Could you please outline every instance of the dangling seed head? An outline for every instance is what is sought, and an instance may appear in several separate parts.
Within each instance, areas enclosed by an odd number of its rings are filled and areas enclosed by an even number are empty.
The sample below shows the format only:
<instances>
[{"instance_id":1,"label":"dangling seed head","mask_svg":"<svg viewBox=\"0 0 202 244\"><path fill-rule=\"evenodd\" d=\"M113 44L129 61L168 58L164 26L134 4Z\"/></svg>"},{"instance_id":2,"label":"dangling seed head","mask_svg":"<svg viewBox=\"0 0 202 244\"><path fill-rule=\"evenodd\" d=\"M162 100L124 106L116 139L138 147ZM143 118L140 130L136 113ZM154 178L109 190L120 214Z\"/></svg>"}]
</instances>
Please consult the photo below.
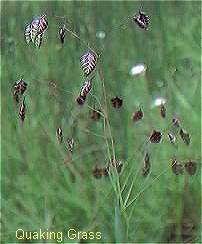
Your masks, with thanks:
<instances>
[{"instance_id":1,"label":"dangling seed head","mask_svg":"<svg viewBox=\"0 0 202 244\"><path fill-rule=\"evenodd\" d=\"M161 104L160 109L160 113L162 118L165 118L166 116L166 108L164 104Z\"/></svg>"},{"instance_id":2,"label":"dangling seed head","mask_svg":"<svg viewBox=\"0 0 202 244\"><path fill-rule=\"evenodd\" d=\"M97 62L97 53L96 55L93 51L89 50L81 56L80 60L81 66L85 75L86 76L90 75L91 72L95 69Z\"/></svg>"},{"instance_id":3,"label":"dangling seed head","mask_svg":"<svg viewBox=\"0 0 202 244\"><path fill-rule=\"evenodd\" d=\"M79 106L80 105L81 106L85 104L86 97L84 97L80 95L79 95L76 100Z\"/></svg>"},{"instance_id":4,"label":"dangling seed head","mask_svg":"<svg viewBox=\"0 0 202 244\"><path fill-rule=\"evenodd\" d=\"M68 137L67 141L69 149L69 150L72 154L74 147L74 141L73 137L69 138Z\"/></svg>"},{"instance_id":5,"label":"dangling seed head","mask_svg":"<svg viewBox=\"0 0 202 244\"><path fill-rule=\"evenodd\" d=\"M181 128L179 133L184 143L188 146L190 144L190 140L191 140L190 136L187 131L182 128Z\"/></svg>"},{"instance_id":6,"label":"dangling seed head","mask_svg":"<svg viewBox=\"0 0 202 244\"><path fill-rule=\"evenodd\" d=\"M24 97L23 101L20 106L19 112L19 116L22 121L23 122L25 118L26 108L25 102L25 98Z\"/></svg>"},{"instance_id":7,"label":"dangling seed head","mask_svg":"<svg viewBox=\"0 0 202 244\"><path fill-rule=\"evenodd\" d=\"M183 174L183 165L180 163L175 159L173 159L172 162L171 166L172 170L175 175Z\"/></svg>"},{"instance_id":8,"label":"dangling seed head","mask_svg":"<svg viewBox=\"0 0 202 244\"><path fill-rule=\"evenodd\" d=\"M88 80L84 82L81 88L80 92L80 96L84 97L88 96L87 95L90 91L92 87L92 81L90 80Z\"/></svg>"},{"instance_id":9,"label":"dangling seed head","mask_svg":"<svg viewBox=\"0 0 202 244\"><path fill-rule=\"evenodd\" d=\"M169 133L167 134L169 139L169 140L172 144L175 143L176 139L176 138L173 134Z\"/></svg>"},{"instance_id":10,"label":"dangling seed head","mask_svg":"<svg viewBox=\"0 0 202 244\"><path fill-rule=\"evenodd\" d=\"M138 26L143 29L148 30L149 22L150 21L149 16L148 16L143 12L139 10L139 14L137 14L137 15L133 17L133 19Z\"/></svg>"},{"instance_id":11,"label":"dangling seed head","mask_svg":"<svg viewBox=\"0 0 202 244\"><path fill-rule=\"evenodd\" d=\"M118 174L120 174L122 170L123 164L121 161L115 160L112 159L111 164L116 170Z\"/></svg>"},{"instance_id":12,"label":"dangling seed head","mask_svg":"<svg viewBox=\"0 0 202 244\"><path fill-rule=\"evenodd\" d=\"M63 138L63 132L61 127L58 127L57 132L58 143L59 142L61 145Z\"/></svg>"},{"instance_id":13,"label":"dangling seed head","mask_svg":"<svg viewBox=\"0 0 202 244\"><path fill-rule=\"evenodd\" d=\"M102 168L100 168L96 165L92 172L93 176L97 179L100 179L102 176Z\"/></svg>"},{"instance_id":14,"label":"dangling seed head","mask_svg":"<svg viewBox=\"0 0 202 244\"><path fill-rule=\"evenodd\" d=\"M64 24L61 28L60 26L59 32L59 36L62 46L64 43L66 32L65 26Z\"/></svg>"},{"instance_id":15,"label":"dangling seed head","mask_svg":"<svg viewBox=\"0 0 202 244\"><path fill-rule=\"evenodd\" d=\"M105 166L102 170L103 172L103 176L109 176L109 172L110 168L109 166Z\"/></svg>"},{"instance_id":16,"label":"dangling seed head","mask_svg":"<svg viewBox=\"0 0 202 244\"><path fill-rule=\"evenodd\" d=\"M172 119L172 124L177 127L180 127L180 121L175 115Z\"/></svg>"},{"instance_id":17,"label":"dangling seed head","mask_svg":"<svg viewBox=\"0 0 202 244\"><path fill-rule=\"evenodd\" d=\"M142 109L140 108L139 110L134 112L132 116L132 119L135 123L136 122L142 119L144 115Z\"/></svg>"},{"instance_id":18,"label":"dangling seed head","mask_svg":"<svg viewBox=\"0 0 202 244\"><path fill-rule=\"evenodd\" d=\"M115 97L111 99L112 106L115 108L120 108L122 106L123 102L123 100L122 99L118 97Z\"/></svg>"},{"instance_id":19,"label":"dangling seed head","mask_svg":"<svg viewBox=\"0 0 202 244\"><path fill-rule=\"evenodd\" d=\"M99 120L101 116L100 112L102 111L98 110L94 110L96 109L90 111L90 116L92 120L97 121Z\"/></svg>"},{"instance_id":20,"label":"dangling seed head","mask_svg":"<svg viewBox=\"0 0 202 244\"><path fill-rule=\"evenodd\" d=\"M143 176L147 176L149 174L151 166L150 161L150 157L148 153L149 152L147 152L144 157L144 165L142 170L142 174Z\"/></svg>"},{"instance_id":21,"label":"dangling seed head","mask_svg":"<svg viewBox=\"0 0 202 244\"><path fill-rule=\"evenodd\" d=\"M19 101L19 95L21 95L26 91L27 87L27 84L22 78L14 84L13 89L13 96L14 100L18 103Z\"/></svg>"},{"instance_id":22,"label":"dangling seed head","mask_svg":"<svg viewBox=\"0 0 202 244\"><path fill-rule=\"evenodd\" d=\"M192 176L196 173L197 167L197 163L193 161L189 160L191 161L186 162L185 165L185 169L187 173L191 176Z\"/></svg>"},{"instance_id":23,"label":"dangling seed head","mask_svg":"<svg viewBox=\"0 0 202 244\"><path fill-rule=\"evenodd\" d=\"M158 131L153 130L149 138L150 143L160 143L162 138L162 133Z\"/></svg>"}]
</instances>

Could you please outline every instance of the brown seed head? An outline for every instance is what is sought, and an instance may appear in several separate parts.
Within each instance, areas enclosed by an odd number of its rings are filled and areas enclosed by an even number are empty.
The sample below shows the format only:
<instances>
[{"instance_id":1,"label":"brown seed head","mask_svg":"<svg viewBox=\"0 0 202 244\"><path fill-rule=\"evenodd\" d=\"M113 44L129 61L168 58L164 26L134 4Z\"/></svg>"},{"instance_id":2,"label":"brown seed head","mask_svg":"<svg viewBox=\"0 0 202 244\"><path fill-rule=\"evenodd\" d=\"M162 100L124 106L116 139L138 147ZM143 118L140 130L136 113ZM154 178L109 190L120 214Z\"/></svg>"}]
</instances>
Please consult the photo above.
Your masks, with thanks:
<instances>
[{"instance_id":1,"label":"brown seed head","mask_svg":"<svg viewBox=\"0 0 202 244\"><path fill-rule=\"evenodd\" d=\"M187 131L182 128L181 128L179 133L184 143L188 146L190 144L190 140L191 140L190 136Z\"/></svg>"},{"instance_id":2,"label":"brown seed head","mask_svg":"<svg viewBox=\"0 0 202 244\"><path fill-rule=\"evenodd\" d=\"M175 175L183 174L183 165L180 163L175 159L173 159L172 162L171 166L172 170Z\"/></svg>"},{"instance_id":3,"label":"brown seed head","mask_svg":"<svg viewBox=\"0 0 202 244\"><path fill-rule=\"evenodd\" d=\"M187 173L191 176L192 176L196 173L197 167L197 163L193 161L189 160L191 161L186 162L185 165L185 169Z\"/></svg>"},{"instance_id":4,"label":"brown seed head","mask_svg":"<svg viewBox=\"0 0 202 244\"><path fill-rule=\"evenodd\" d=\"M142 109L140 108L139 110L134 112L132 116L133 121L136 122L142 119L144 115Z\"/></svg>"},{"instance_id":5,"label":"brown seed head","mask_svg":"<svg viewBox=\"0 0 202 244\"><path fill-rule=\"evenodd\" d=\"M153 130L149 138L150 143L160 143L162 138L162 133L158 131Z\"/></svg>"},{"instance_id":6,"label":"brown seed head","mask_svg":"<svg viewBox=\"0 0 202 244\"><path fill-rule=\"evenodd\" d=\"M118 97L115 97L111 99L111 103L114 108L120 108L122 106L123 102L123 100L122 99Z\"/></svg>"},{"instance_id":7,"label":"brown seed head","mask_svg":"<svg viewBox=\"0 0 202 244\"><path fill-rule=\"evenodd\" d=\"M100 179L102 176L103 171L102 168L100 168L96 165L92 172L93 175L96 179Z\"/></svg>"}]
</instances>

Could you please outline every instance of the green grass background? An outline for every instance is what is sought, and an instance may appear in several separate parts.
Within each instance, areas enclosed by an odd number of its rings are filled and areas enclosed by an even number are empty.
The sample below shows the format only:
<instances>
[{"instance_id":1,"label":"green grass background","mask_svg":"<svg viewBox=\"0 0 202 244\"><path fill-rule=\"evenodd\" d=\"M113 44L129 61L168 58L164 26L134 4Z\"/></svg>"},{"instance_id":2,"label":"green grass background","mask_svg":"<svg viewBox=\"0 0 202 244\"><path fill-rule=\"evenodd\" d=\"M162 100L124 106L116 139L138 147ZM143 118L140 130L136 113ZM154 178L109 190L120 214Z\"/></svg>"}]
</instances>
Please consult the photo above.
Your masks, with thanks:
<instances>
[{"instance_id":1,"label":"green grass background","mask_svg":"<svg viewBox=\"0 0 202 244\"><path fill-rule=\"evenodd\" d=\"M2 243L16 242L15 231L19 228L30 230L46 229L60 231L72 228L82 231L102 231L101 243L115 243L131 242L135 243L200 242L201 201L200 152L201 131L200 126L201 111L200 100L200 72L201 68L200 63L201 44L200 40L201 18L200 1L152 2L139 2L127 1L121 2L87 1L57 2L11 1L1 3L1 136L2 222L1 233ZM114 175L113 179L103 178L99 180L92 177L92 168L97 164L103 167L109 160L103 130L103 119L96 123L89 118L89 107L79 108L75 101L84 78L79 62L80 56L88 49L76 39L67 33L64 48L61 47L57 34L62 19L56 19L55 16L65 16L82 39L98 51L104 49L98 65L103 71L108 102L109 117L112 133L115 143L116 158L124 162L124 170L120 176ZM152 129L165 130L169 127L174 114L178 115L184 127L191 135L191 145L188 147L177 138L178 149L176 150L164 137L161 144L146 146L151 155L152 170L145 179L141 174L143 163L142 145L147 139ZM33 17L46 13L48 17L49 25L40 50L25 43L23 33L25 27ZM27 112L25 122L21 124L18 117L18 107L13 103L12 86L23 75L28 84L26 95ZM151 25L148 31L143 31L131 21L123 28L117 28L123 19L137 11L141 5L151 19ZM183 162L191 159L198 162L197 174L191 177L186 173L180 176L174 176L170 167L173 156ZM64 160L67 156L67 150L57 143L56 130L61 125L65 138L73 134L76 145L71 162L65 167ZM166 97L167 119L161 119L158 107L151 108L152 103L156 96ZM95 73L92 92L104 107L102 85L99 75ZM146 75L132 76L128 73L132 66L140 61L148 66ZM131 121L131 115L140 105L146 113L143 120L135 124ZM110 106L110 99L115 96L120 96L123 100L123 107L117 111ZM48 80L54 80L58 88L54 94L49 90ZM131 206L126 208L118 202L126 200L128 195L128 204L132 199L137 198ZM106 31L106 39L96 39L96 31ZM99 107L93 96L89 95L88 105ZM122 193L115 191L126 185ZM68 239L63 242L74 242Z\"/></svg>"}]
</instances>

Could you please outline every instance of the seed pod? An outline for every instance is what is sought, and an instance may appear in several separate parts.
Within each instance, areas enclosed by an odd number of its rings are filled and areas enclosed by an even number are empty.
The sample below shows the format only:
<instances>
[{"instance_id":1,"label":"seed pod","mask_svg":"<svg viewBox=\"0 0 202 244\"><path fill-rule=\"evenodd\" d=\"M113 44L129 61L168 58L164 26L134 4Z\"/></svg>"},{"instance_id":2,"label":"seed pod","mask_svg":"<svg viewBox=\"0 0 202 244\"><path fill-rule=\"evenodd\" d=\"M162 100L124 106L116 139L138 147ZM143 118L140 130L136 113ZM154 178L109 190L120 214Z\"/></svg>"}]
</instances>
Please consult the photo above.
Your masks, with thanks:
<instances>
[{"instance_id":1,"label":"seed pod","mask_svg":"<svg viewBox=\"0 0 202 244\"><path fill-rule=\"evenodd\" d=\"M165 118L166 116L166 108L163 103L162 105L161 103L160 109L160 113L162 118Z\"/></svg>"},{"instance_id":2,"label":"seed pod","mask_svg":"<svg viewBox=\"0 0 202 244\"><path fill-rule=\"evenodd\" d=\"M64 24L61 28L60 26L59 32L59 36L62 46L64 43L66 32L65 26Z\"/></svg>"},{"instance_id":3,"label":"seed pod","mask_svg":"<svg viewBox=\"0 0 202 244\"><path fill-rule=\"evenodd\" d=\"M137 14L137 15L133 17L133 19L138 26L143 29L148 30L149 22L150 21L149 16L148 16L143 12L139 10L139 14Z\"/></svg>"},{"instance_id":4,"label":"seed pod","mask_svg":"<svg viewBox=\"0 0 202 244\"><path fill-rule=\"evenodd\" d=\"M158 131L153 130L149 138L150 143L160 143L162 138L162 133Z\"/></svg>"},{"instance_id":5,"label":"seed pod","mask_svg":"<svg viewBox=\"0 0 202 244\"><path fill-rule=\"evenodd\" d=\"M112 106L115 108L120 108L122 106L123 102L123 100L122 99L118 97L115 97L111 99Z\"/></svg>"},{"instance_id":6,"label":"seed pod","mask_svg":"<svg viewBox=\"0 0 202 244\"><path fill-rule=\"evenodd\" d=\"M150 161L150 157L148 153L149 152L147 152L144 157L144 164L143 168L142 173L143 176L147 176L149 174L151 166Z\"/></svg>"},{"instance_id":7,"label":"seed pod","mask_svg":"<svg viewBox=\"0 0 202 244\"><path fill-rule=\"evenodd\" d=\"M20 106L19 112L19 116L22 121L23 122L25 118L26 108L25 103L25 99L24 97L23 101Z\"/></svg>"},{"instance_id":8,"label":"seed pod","mask_svg":"<svg viewBox=\"0 0 202 244\"><path fill-rule=\"evenodd\" d=\"M68 138L67 141L69 149L69 150L72 154L74 147L74 140L71 136L71 138Z\"/></svg>"},{"instance_id":9,"label":"seed pod","mask_svg":"<svg viewBox=\"0 0 202 244\"><path fill-rule=\"evenodd\" d=\"M135 123L136 122L142 119L144 115L142 109L140 108L139 110L134 112L132 116L132 119Z\"/></svg>"},{"instance_id":10,"label":"seed pod","mask_svg":"<svg viewBox=\"0 0 202 244\"><path fill-rule=\"evenodd\" d=\"M193 161L189 160L191 161L186 162L185 165L185 169L187 173L191 176L192 176L196 173L197 167L197 163Z\"/></svg>"},{"instance_id":11,"label":"seed pod","mask_svg":"<svg viewBox=\"0 0 202 244\"><path fill-rule=\"evenodd\" d=\"M169 133L167 134L169 139L169 140L173 145L175 143L176 139L176 138L173 134Z\"/></svg>"},{"instance_id":12,"label":"seed pod","mask_svg":"<svg viewBox=\"0 0 202 244\"><path fill-rule=\"evenodd\" d=\"M183 174L183 165L180 163L175 159L173 159L171 166L172 170L175 175Z\"/></svg>"},{"instance_id":13,"label":"seed pod","mask_svg":"<svg viewBox=\"0 0 202 244\"><path fill-rule=\"evenodd\" d=\"M188 146L190 143L190 136L187 131L182 128L181 128L179 133L184 143Z\"/></svg>"},{"instance_id":14,"label":"seed pod","mask_svg":"<svg viewBox=\"0 0 202 244\"><path fill-rule=\"evenodd\" d=\"M90 50L89 50L81 56L80 60L81 66L85 75L86 76L87 76L95 69L97 62L97 54Z\"/></svg>"},{"instance_id":15,"label":"seed pod","mask_svg":"<svg viewBox=\"0 0 202 244\"><path fill-rule=\"evenodd\" d=\"M121 161L113 160L112 159L112 163L111 161L113 167L115 168L118 174L120 174L122 170L123 164Z\"/></svg>"},{"instance_id":16,"label":"seed pod","mask_svg":"<svg viewBox=\"0 0 202 244\"><path fill-rule=\"evenodd\" d=\"M42 15L42 16L36 18L39 20L39 33L41 33L45 31L47 29L48 25L48 21L46 15Z\"/></svg>"},{"instance_id":17,"label":"seed pod","mask_svg":"<svg viewBox=\"0 0 202 244\"><path fill-rule=\"evenodd\" d=\"M92 120L97 121L99 120L101 116L100 112L102 111L98 110L94 110L96 109L90 111L90 116Z\"/></svg>"},{"instance_id":18,"label":"seed pod","mask_svg":"<svg viewBox=\"0 0 202 244\"><path fill-rule=\"evenodd\" d=\"M102 171L103 176L108 176L109 174L110 167L108 166L107 166L102 169L103 173Z\"/></svg>"},{"instance_id":19,"label":"seed pod","mask_svg":"<svg viewBox=\"0 0 202 244\"><path fill-rule=\"evenodd\" d=\"M177 127L180 127L180 121L179 120L175 115L172 119L172 124Z\"/></svg>"},{"instance_id":20,"label":"seed pod","mask_svg":"<svg viewBox=\"0 0 202 244\"><path fill-rule=\"evenodd\" d=\"M61 145L63 138L63 132L61 127L60 126L57 130L57 135L58 141Z\"/></svg>"},{"instance_id":21,"label":"seed pod","mask_svg":"<svg viewBox=\"0 0 202 244\"><path fill-rule=\"evenodd\" d=\"M84 97L80 95L79 95L76 100L79 106L80 104L80 106L84 105L86 98L87 97Z\"/></svg>"},{"instance_id":22,"label":"seed pod","mask_svg":"<svg viewBox=\"0 0 202 244\"><path fill-rule=\"evenodd\" d=\"M27 87L27 84L22 78L14 84L13 91L13 97L14 99L18 104L19 100L19 95L21 95L26 91Z\"/></svg>"},{"instance_id":23,"label":"seed pod","mask_svg":"<svg viewBox=\"0 0 202 244\"><path fill-rule=\"evenodd\" d=\"M32 42L39 48L41 45L43 37L43 35L48 26L48 21L46 15L44 15L34 18L30 24L26 26L24 33L25 39L27 43Z\"/></svg>"},{"instance_id":24,"label":"seed pod","mask_svg":"<svg viewBox=\"0 0 202 244\"><path fill-rule=\"evenodd\" d=\"M92 87L92 85L91 80L88 80L84 82L81 88L80 92L80 96L84 97L88 96L87 95L90 91Z\"/></svg>"},{"instance_id":25,"label":"seed pod","mask_svg":"<svg viewBox=\"0 0 202 244\"><path fill-rule=\"evenodd\" d=\"M22 94L21 95L26 91L27 87L27 83L21 78L20 80L15 83L14 88L16 90L20 93L18 94Z\"/></svg>"},{"instance_id":26,"label":"seed pod","mask_svg":"<svg viewBox=\"0 0 202 244\"><path fill-rule=\"evenodd\" d=\"M100 179L102 176L102 172L103 174L102 168L100 168L96 165L92 172L93 176L97 179Z\"/></svg>"}]
</instances>

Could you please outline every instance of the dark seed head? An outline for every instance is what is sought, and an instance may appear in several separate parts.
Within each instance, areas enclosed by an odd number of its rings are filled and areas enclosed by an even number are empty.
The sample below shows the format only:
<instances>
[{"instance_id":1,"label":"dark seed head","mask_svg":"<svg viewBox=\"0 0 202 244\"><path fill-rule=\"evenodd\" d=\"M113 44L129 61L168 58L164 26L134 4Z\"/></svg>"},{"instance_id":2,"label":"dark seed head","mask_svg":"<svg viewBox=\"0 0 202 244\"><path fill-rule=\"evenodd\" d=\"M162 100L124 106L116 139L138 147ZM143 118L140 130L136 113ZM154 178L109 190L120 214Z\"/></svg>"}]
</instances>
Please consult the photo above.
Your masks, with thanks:
<instances>
[{"instance_id":1,"label":"dark seed head","mask_svg":"<svg viewBox=\"0 0 202 244\"><path fill-rule=\"evenodd\" d=\"M60 143L62 143L63 137L63 132L61 127L60 126L57 130L57 135L59 144Z\"/></svg>"},{"instance_id":2,"label":"dark seed head","mask_svg":"<svg viewBox=\"0 0 202 244\"><path fill-rule=\"evenodd\" d=\"M171 143L175 143L176 139L176 138L173 134L169 133L167 134L169 139L169 140Z\"/></svg>"},{"instance_id":3,"label":"dark seed head","mask_svg":"<svg viewBox=\"0 0 202 244\"><path fill-rule=\"evenodd\" d=\"M111 162L112 166L116 169L117 173L120 174L122 170L123 164L121 161L113 160Z\"/></svg>"},{"instance_id":4,"label":"dark seed head","mask_svg":"<svg viewBox=\"0 0 202 244\"><path fill-rule=\"evenodd\" d=\"M105 167L101 170L103 170L103 174L104 176L108 176L109 174L110 167L108 166Z\"/></svg>"},{"instance_id":5,"label":"dark seed head","mask_svg":"<svg viewBox=\"0 0 202 244\"><path fill-rule=\"evenodd\" d=\"M144 115L142 109L140 108L139 110L134 112L132 116L133 121L136 122L142 119Z\"/></svg>"},{"instance_id":6,"label":"dark seed head","mask_svg":"<svg viewBox=\"0 0 202 244\"><path fill-rule=\"evenodd\" d=\"M133 19L140 28L147 30L149 25L149 16L148 16L143 12L139 10L139 12L135 17L134 15Z\"/></svg>"},{"instance_id":7,"label":"dark seed head","mask_svg":"<svg viewBox=\"0 0 202 244\"><path fill-rule=\"evenodd\" d=\"M150 143L160 143L162 138L162 133L158 131L153 130L151 134L149 139Z\"/></svg>"},{"instance_id":8,"label":"dark seed head","mask_svg":"<svg viewBox=\"0 0 202 244\"><path fill-rule=\"evenodd\" d=\"M111 99L112 106L115 108L120 108L122 106L123 102L123 100L122 99L118 97L115 97Z\"/></svg>"},{"instance_id":9,"label":"dark seed head","mask_svg":"<svg viewBox=\"0 0 202 244\"><path fill-rule=\"evenodd\" d=\"M172 119L172 124L177 127L180 127L180 123L179 118L178 119L175 115Z\"/></svg>"},{"instance_id":10,"label":"dark seed head","mask_svg":"<svg viewBox=\"0 0 202 244\"><path fill-rule=\"evenodd\" d=\"M181 128L179 133L184 143L188 146L190 143L190 138L191 140L190 136L187 131L182 128Z\"/></svg>"},{"instance_id":11,"label":"dark seed head","mask_svg":"<svg viewBox=\"0 0 202 244\"><path fill-rule=\"evenodd\" d=\"M19 112L19 116L22 121L23 122L25 118L26 108L25 102L25 98L24 98L22 103L21 103Z\"/></svg>"},{"instance_id":12,"label":"dark seed head","mask_svg":"<svg viewBox=\"0 0 202 244\"><path fill-rule=\"evenodd\" d=\"M92 120L97 121L99 120L101 116L100 112L102 111L98 110L91 110L90 112L90 116Z\"/></svg>"},{"instance_id":13,"label":"dark seed head","mask_svg":"<svg viewBox=\"0 0 202 244\"><path fill-rule=\"evenodd\" d=\"M71 152L73 152L74 146L74 140L71 136L71 138L68 138L67 141L70 153Z\"/></svg>"},{"instance_id":14,"label":"dark seed head","mask_svg":"<svg viewBox=\"0 0 202 244\"><path fill-rule=\"evenodd\" d=\"M26 91L27 87L27 84L22 78L14 84L13 91L13 97L14 99L18 104L19 100L19 95L21 95Z\"/></svg>"},{"instance_id":15,"label":"dark seed head","mask_svg":"<svg viewBox=\"0 0 202 244\"><path fill-rule=\"evenodd\" d=\"M196 173L197 167L197 163L192 161L189 161L185 163L185 169L188 174L192 176L193 175Z\"/></svg>"},{"instance_id":16,"label":"dark seed head","mask_svg":"<svg viewBox=\"0 0 202 244\"><path fill-rule=\"evenodd\" d=\"M142 170L142 174L143 176L147 176L149 174L151 166L150 161L150 157L148 153L146 153L144 157L144 165Z\"/></svg>"},{"instance_id":17,"label":"dark seed head","mask_svg":"<svg viewBox=\"0 0 202 244\"><path fill-rule=\"evenodd\" d=\"M93 175L96 179L100 179L102 176L103 171L102 168L100 168L96 165L92 172Z\"/></svg>"},{"instance_id":18,"label":"dark seed head","mask_svg":"<svg viewBox=\"0 0 202 244\"><path fill-rule=\"evenodd\" d=\"M59 32L59 37L62 45L63 44L64 44L65 37L66 31L65 26L61 26L63 27L60 27Z\"/></svg>"},{"instance_id":19,"label":"dark seed head","mask_svg":"<svg viewBox=\"0 0 202 244\"><path fill-rule=\"evenodd\" d=\"M76 100L79 106L80 104L80 106L84 105L86 98L86 97L79 95L79 96Z\"/></svg>"},{"instance_id":20,"label":"dark seed head","mask_svg":"<svg viewBox=\"0 0 202 244\"><path fill-rule=\"evenodd\" d=\"M162 105L161 103L160 109L160 113L162 118L165 118L166 116L166 108L163 103Z\"/></svg>"},{"instance_id":21,"label":"dark seed head","mask_svg":"<svg viewBox=\"0 0 202 244\"><path fill-rule=\"evenodd\" d=\"M183 165L180 163L175 159L173 159L171 167L174 174L176 175L183 174Z\"/></svg>"}]
</instances>

